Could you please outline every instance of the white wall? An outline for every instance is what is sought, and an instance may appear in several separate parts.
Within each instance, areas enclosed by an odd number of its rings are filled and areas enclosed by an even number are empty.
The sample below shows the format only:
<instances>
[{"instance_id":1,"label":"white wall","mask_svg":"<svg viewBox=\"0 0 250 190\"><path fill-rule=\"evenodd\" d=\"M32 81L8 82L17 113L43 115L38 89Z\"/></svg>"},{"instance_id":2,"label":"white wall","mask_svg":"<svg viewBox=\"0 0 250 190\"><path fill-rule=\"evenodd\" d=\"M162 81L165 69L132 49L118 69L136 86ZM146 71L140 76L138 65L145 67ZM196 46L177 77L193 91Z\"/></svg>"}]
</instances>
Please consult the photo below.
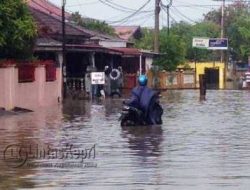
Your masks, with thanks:
<instances>
[{"instance_id":1,"label":"white wall","mask_svg":"<svg viewBox=\"0 0 250 190\"><path fill-rule=\"evenodd\" d=\"M145 61L146 71L146 72L150 70L152 66L153 60L153 58L151 57L146 57Z\"/></svg>"},{"instance_id":2,"label":"white wall","mask_svg":"<svg viewBox=\"0 0 250 190\"><path fill-rule=\"evenodd\" d=\"M112 41L99 41L99 45L103 46L104 47L110 48L115 47L122 47L126 48L127 43L126 42Z\"/></svg>"}]
</instances>

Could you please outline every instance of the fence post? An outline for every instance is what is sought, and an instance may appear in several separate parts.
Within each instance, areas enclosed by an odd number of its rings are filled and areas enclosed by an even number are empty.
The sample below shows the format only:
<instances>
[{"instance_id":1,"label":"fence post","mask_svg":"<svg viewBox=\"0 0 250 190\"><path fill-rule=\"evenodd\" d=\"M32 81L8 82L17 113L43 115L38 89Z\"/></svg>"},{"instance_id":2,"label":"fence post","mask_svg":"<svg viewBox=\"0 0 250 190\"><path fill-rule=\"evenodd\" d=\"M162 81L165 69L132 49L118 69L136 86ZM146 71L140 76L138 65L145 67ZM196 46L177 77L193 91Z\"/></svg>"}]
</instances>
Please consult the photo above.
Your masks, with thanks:
<instances>
[{"instance_id":1,"label":"fence post","mask_svg":"<svg viewBox=\"0 0 250 190\"><path fill-rule=\"evenodd\" d=\"M10 110L14 108L15 106L15 70L14 66L9 66L11 67L1 68L0 69L0 107L6 108L4 109L9 110Z\"/></svg>"},{"instance_id":2,"label":"fence post","mask_svg":"<svg viewBox=\"0 0 250 190\"><path fill-rule=\"evenodd\" d=\"M40 106L44 106L45 104L45 87L46 77L46 73L45 66L43 65L39 65L39 66L35 68L35 82L37 85L38 94L36 95L38 95L37 99L39 107Z\"/></svg>"}]
</instances>

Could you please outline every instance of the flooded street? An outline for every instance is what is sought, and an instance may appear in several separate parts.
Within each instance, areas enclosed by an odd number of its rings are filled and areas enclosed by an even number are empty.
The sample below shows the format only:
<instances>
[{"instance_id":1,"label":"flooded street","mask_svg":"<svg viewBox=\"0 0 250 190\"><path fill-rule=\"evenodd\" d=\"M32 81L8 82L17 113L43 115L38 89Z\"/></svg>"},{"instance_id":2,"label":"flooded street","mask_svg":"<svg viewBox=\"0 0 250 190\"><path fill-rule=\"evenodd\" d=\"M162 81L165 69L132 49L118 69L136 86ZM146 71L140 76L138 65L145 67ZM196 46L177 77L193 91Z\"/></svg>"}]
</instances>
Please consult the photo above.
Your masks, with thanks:
<instances>
[{"instance_id":1,"label":"flooded street","mask_svg":"<svg viewBox=\"0 0 250 190\"><path fill-rule=\"evenodd\" d=\"M250 185L250 100L250 91L207 91L207 101L199 102L199 91L191 90L183 91L170 91L163 93L161 101L164 108L163 126L132 128L121 129L118 119L123 99L111 99L96 102L80 101L66 101L64 106L60 105L46 109L38 110L32 113L26 113L21 115L0 117L0 131L1 135L0 144L0 189L16 190L31 189L57 189L70 189L74 190L81 189L100 189L104 190L115 189L166 189L173 190L183 189L187 190L202 189L247 189Z\"/></svg>"}]
</instances>

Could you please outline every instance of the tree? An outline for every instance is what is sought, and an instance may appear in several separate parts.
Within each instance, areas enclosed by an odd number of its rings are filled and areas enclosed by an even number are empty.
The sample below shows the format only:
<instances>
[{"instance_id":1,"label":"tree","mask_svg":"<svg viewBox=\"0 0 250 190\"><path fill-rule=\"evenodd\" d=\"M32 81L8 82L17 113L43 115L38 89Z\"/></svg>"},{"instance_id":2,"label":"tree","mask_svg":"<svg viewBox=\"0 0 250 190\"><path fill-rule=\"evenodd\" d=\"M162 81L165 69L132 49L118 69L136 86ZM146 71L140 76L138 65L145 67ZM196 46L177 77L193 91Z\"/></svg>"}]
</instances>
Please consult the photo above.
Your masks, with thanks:
<instances>
[{"instance_id":1,"label":"tree","mask_svg":"<svg viewBox=\"0 0 250 190\"><path fill-rule=\"evenodd\" d=\"M181 21L180 23L176 23L172 25L170 33L177 35L183 43L184 44L185 52L185 59L190 60L192 60L196 59L201 61L205 61L213 59L213 52L208 50L199 49L195 50L192 46L192 41L194 37L201 37L214 38L218 37L220 29L218 25L214 23L209 21L205 21L192 25Z\"/></svg>"},{"instance_id":2,"label":"tree","mask_svg":"<svg viewBox=\"0 0 250 190\"><path fill-rule=\"evenodd\" d=\"M183 41L177 35L173 34L168 35L167 31L166 30L162 30L160 36L160 51L162 55L157 59L155 60L154 64L161 66L164 69L168 71L172 71L176 69L178 65L184 63L185 59L185 45Z\"/></svg>"},{"instance_id":3,"label":"tree","mask_svg":"<svg viewBox=\"0 0 250 190\"><path fill-rule=\"evenodd\" d=\"M230 27L229 29L230 33L230 42L231 46L233 49L235 54L236 54L234 58L235 59L239 61L247 62L248 58L248 57L250 54L250 29L249 31L250 25L250 21L249 17L250 15L243 15L237 19Z\"/></svg>"},{"instance_id":4,"label":"tree","mask_svg":"<svg viewBox=\"0 0 250 190\"><path fill-rule=\"evenodd\" d=\"M194 55L192 46L193 30L193 26L190 24L183 21L182 21L178 23L173 23L170 30L170 33L177 35L181 40L184 44L186 51L185 49L186 55L185 53L185 58L190 60L194 58Z\"/></svg>"},{"instance_id":5,"label":"tree","mask_svg":"<svg viewBox=\"0 0 250 190\"><path fill-rule=\"evenodd\" d=\"M250 46L249 48L250 40L250 34L249 30L250 26L249 19L250 16L249 7L248 3L244 1L234 1L236 2L232 4L225 7L224 27L225 35L229 40L229 44L231 52L232 55L233 53L233 59L239 61L247 62L248 57L250 54ZM220 26L220 22L221 16L220 10L213 10L204 16L204 20L213 22L219 26Z\"/></svg>"},{"instance_id":6,"label":"tree","mask_svg":"<svg viewBox=\"0 0 250 190\"><path fill-rule=\"evenodd\" d=\"M153 50L153 41L154 39L153 30L147 28L143 28L142 31L142 36L141 38L136 40L135 43L135 47L140 49Z\"/></svg>"},{"instance_id":7,"label":"tree","mask_svg":"<svg viewBox=\"0 0 250 190\"><path fill-rule=\"evenodd\" d=\"M80 12L76 12L72 14L70 19L78 25L88 29L91 30L97 31L102 33L112 35L114 36L115 34L114 29L106 23L103 21L96 20L94 19L84 18L78 13Z\"/></svg>"},{"instance_id":8,"label":"tree","mask_svg":"<svg viewBox=\"0 0 250 190\"><path fill-rule=\"evenodd\" d=\"M203 21L192 26L192 33L193 37L201 37L214 38L218 38L220 34L220 26L212 22L207 21ZM200 61L207 61L215 59L219 59L219 54L210 50L203 49L199 49L195 50L193 47L191 51L192 52L191 57L188 57L188 59L193 59L195 58ZM192 44L192 41L190 41L189 44ZM196 54L196 57L193 56Z\"/></svg>"},{"instance_id":9,"label":"tree","mask_svg":"<svg viewBox=\"0 0 250 190\"><path fill-rule=\"evenodd\" d=\"M23 0L11 0L5 1L1 0L0 7L0 58L11 58L24 59L29 57L33 54L32 50L35 38L37 33L36 26L31 15L30 14L27 6Z\"/></svg>"}]
</instances>

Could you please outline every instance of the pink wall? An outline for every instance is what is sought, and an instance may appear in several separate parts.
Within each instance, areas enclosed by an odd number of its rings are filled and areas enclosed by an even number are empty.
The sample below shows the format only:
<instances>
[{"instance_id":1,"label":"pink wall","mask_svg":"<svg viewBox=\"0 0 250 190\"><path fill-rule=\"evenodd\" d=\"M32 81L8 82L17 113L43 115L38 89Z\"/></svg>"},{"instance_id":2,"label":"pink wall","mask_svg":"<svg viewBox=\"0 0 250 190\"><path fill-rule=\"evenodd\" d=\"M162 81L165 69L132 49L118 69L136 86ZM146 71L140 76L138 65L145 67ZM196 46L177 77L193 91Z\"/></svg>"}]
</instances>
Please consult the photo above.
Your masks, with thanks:
<instances>
[{"instance_id":1,"label":"pink wall","mask_svg":"<svg viewBox=\"0 0 250 190\"><path fill-rule=\"evenodd\" d=\"M19 83L18 80L18 69L13 67L4 68L0 68L0 107L3 107L8 110L12 109L15 107L19 107L33 110L40 107L49 106L53 105L58 104L58 99L62 100L61 99L61 89L62 83L61 70L59 67L57 70L57 80L50 82L46 82L45 66L40 66L35 69L35 82Z\"/></svg>"},{"instance_id":2,"label":"pink wall","mask_svg":"<svg viewBox=\"0 0 250 190\"><path fill-rule=\"evenodd\" d=\"M57 69L56 73L57 79L55 82L47 82L45 83L44 98L44 104L45 106L49 106L54 104L58 102L58 100L61 101L62 85L62 76L61 69Z\"/></svg>"}]
</instances>

